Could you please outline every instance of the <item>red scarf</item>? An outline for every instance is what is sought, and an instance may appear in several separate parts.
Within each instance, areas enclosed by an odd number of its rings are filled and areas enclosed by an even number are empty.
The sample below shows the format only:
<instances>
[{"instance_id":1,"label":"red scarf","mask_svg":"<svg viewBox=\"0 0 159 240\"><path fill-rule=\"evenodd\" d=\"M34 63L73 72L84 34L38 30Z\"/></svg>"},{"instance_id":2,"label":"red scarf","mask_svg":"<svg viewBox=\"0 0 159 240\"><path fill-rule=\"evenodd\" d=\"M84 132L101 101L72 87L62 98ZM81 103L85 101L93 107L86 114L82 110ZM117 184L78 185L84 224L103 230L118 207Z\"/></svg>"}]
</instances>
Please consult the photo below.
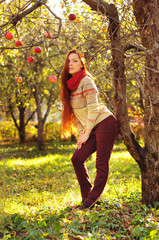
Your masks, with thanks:
<instances>
[{"instance_id":1,"label":"red scarf","mask_svg":"<svg viewBox=\"0 0 159 240\"><path fill-rule=\"evenodd\" d=\"M68 87L71 91L75 91L78 87L79 84L81 80L82 79L86 76L90 76L89 73L88 73L84 70L80 70L82 71L78 72L72 77L67 81L67 85Z\"/></svg>"}]
</instances>

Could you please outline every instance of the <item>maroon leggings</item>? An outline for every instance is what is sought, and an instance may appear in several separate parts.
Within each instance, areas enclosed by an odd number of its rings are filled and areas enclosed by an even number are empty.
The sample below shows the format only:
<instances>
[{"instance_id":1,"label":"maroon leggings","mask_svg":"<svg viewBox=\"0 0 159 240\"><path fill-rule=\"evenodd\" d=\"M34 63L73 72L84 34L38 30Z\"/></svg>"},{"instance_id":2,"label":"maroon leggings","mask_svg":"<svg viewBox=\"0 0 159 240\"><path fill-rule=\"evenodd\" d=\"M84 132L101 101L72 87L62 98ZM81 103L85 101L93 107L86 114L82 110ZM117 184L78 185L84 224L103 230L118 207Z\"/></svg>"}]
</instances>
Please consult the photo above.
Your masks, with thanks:
<instances>
[{"instance_id":1,"label":"maroon leggings","mask_svg":"<svg viewBox=\"0 0 159 240\"><path fill-rule=\"evenodd\" d=\"M96 125L93 129L86 143L82 145L81 149L76 149L73 155L71 160L80 186L81 192L82 200L86 199L87 202L92 203L98 199L102 193L106 184L108 178L109 168L109 161L110 157L118 132L118 127L116 119L111 115ZM88 176L86 167L84 163L89 156L96 151L96 175L93 188L89 180L89 176Z\"/></svg>"}]
</instances>

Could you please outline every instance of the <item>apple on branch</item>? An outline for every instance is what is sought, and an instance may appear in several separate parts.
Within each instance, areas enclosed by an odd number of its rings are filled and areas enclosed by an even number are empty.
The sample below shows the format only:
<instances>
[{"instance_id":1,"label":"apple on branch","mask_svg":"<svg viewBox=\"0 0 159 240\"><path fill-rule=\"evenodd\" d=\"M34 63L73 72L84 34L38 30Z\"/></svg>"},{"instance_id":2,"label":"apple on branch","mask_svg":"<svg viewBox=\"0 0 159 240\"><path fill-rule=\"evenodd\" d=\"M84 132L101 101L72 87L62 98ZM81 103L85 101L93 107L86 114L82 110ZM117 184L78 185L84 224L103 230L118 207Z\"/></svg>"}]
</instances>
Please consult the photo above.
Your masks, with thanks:
<instances>
[{"instance_id":1,"label":"apple on branch","mask_svg":"<svg viewBox=\"0 0 159 240\"><path fill-rule=\"evenodd\" d=\"M52 74L49 78L49 82L52 83L58 82L57 81L57 77L53 75Z\"/></svg>"},{"instance_id":2,"label":"apple on branch","mask_svg":"<svg viewBox=\"0 0 159 240\"><path fill-rule=\"evenodd\" d=\"M28 63L34 62L34 57L30 56L27 58Z\"/></svg>"},{"instance_id":3,"label":"apple on branch","mask_svg":"<svg viewBox=\"0 0 159 240\"><path fill-rule=\"evenodd\" d=\"M11 40L13 38L13 34L11 32L7 32L5 35L5 37L7 40Z\"/></svg>"},{"instance_id":4,"label":"apple on branch","mask_svg":"<svg viewBox=\"0 0 159 240\"><path fill-rule=\"evenodd\" d=\"M41 48L40 47L36 47L34 50L35 53L41 53Z\"/></svg>"},{"instance_id":5,"label":"apple on branch","mask_svg":"<svg viewBox=\"0 0 159 240\"><path fill-rule=\"evenodd\" d=\"M17 40L15 43L16 47L21 47L22 45L22 41L21 40Z\"/></svg>"},{"instance_id":6,"label":"apple on branch","mask_svg":"<svg viewBox=\"0 0 159 240\"><path fill-rule=\"evenodd\" d=\"M22 77L16 77L15 80L16 83L21 83L22 81Z\"/></svg>"},{"instance_id":7,"label":"apple on branch","mask_svg":"<svg viewBox=\"0 0 159 240\"><path fill-rule=\"evenodd\" d=\"M74 14L70 14L69 16L69 20L72 21L74 21L76 19L76 15Z\"/></svg>"}]
</instances>

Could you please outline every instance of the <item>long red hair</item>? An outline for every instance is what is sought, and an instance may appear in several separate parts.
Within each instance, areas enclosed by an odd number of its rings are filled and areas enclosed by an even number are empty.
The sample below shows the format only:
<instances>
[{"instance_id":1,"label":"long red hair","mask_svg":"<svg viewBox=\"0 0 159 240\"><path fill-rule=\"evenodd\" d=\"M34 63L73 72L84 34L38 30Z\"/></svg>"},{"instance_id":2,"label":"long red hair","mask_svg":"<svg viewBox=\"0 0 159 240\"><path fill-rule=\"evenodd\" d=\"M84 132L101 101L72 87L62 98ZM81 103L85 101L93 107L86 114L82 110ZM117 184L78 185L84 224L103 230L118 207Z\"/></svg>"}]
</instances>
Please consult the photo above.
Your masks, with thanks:
<instances>
[{"instance_id":1,"label":"long red hair","mask_svg":"<svg viewBox=\"0 0 159 240\"><path fill-rule=\"evenodd\" d=\"M62 72L61 77L61 98L63 106L61 119L62 117L61 126L61 131L62 135L65 135L67 133L71 133L75 126L74 124L73 117L73 113L72 108L70 103L71 93L71 92L67 85L67 80L69 80L72 76L73 75L69 74L69 55L72 53L76 53L81 61L83 65L83 69L86 71L87 71L86 62L84 56L79 50L75 49L76 50L70 50L67 54L66 58Z\"/></svg>"}]
</instances>

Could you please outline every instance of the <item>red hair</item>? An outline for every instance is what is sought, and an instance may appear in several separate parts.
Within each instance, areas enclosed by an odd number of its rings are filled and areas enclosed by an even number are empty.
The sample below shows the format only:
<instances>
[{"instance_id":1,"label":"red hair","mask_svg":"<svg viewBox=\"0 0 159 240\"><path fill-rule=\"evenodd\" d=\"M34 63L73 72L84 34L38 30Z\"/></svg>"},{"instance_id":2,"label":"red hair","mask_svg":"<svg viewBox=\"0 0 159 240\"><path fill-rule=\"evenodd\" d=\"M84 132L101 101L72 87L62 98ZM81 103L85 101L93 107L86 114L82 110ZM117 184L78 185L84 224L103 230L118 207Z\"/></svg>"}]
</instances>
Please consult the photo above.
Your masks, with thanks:
<instances>
[{"instance_id":1,"label":"red hair","mask_svg":"<svg viewBox=\"0 0 159 240\"><path fill-rule=\"evenodd\" d=\"M69 73L69 55L72 53L76 53L81 61L83 65L83 68L86 72L87 70L86 64L84 56L79 50L75 49L76 50L70 50L67 54L64 66L62 71L61 78L61 98L63 106L62 112L61 131L62 135L63 135L67 132L71 133L74 127L75 127L73 119L73 113L72 108L70 103L71 93L67 85L67 80L73 76L70 74Z\"/></svg>"}]
</instances>

